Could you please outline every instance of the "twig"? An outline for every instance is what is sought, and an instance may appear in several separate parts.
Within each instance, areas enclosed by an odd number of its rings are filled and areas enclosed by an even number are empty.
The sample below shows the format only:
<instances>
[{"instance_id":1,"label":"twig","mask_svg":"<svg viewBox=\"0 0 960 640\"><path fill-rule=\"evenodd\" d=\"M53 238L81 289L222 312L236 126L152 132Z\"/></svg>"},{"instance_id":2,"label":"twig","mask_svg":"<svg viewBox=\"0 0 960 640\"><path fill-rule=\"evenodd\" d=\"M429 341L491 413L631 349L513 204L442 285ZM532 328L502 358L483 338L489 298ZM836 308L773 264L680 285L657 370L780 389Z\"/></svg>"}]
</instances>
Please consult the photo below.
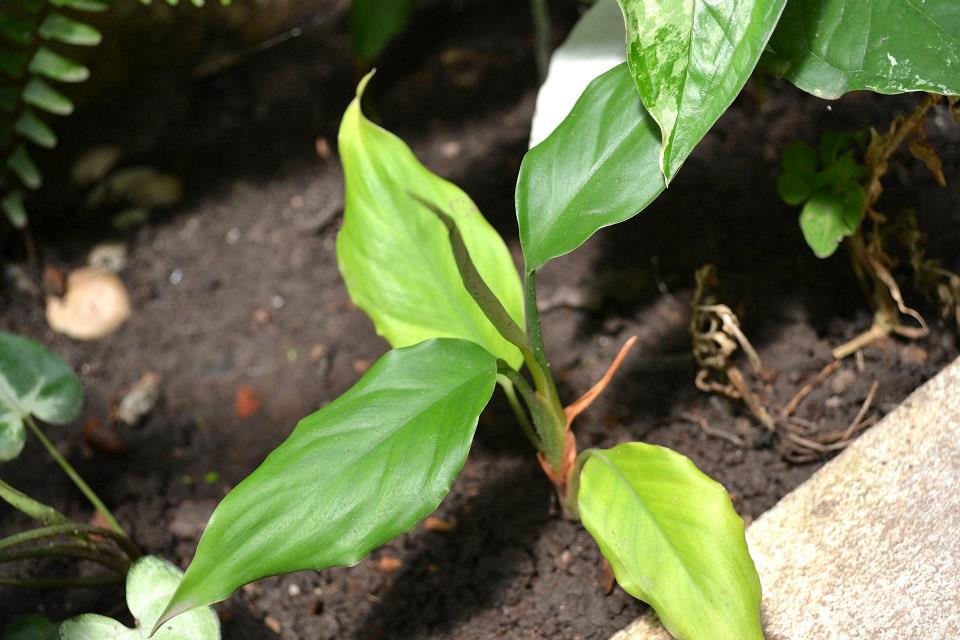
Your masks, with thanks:
<instances>
[{"instance_id":1,"label":"twig","mask_svg":"<svg viewBox=\"0 0 960 640\"><path fill-rule=\"evenodd\" d=\"M840 360L834 360L822 368L813 381L803 386L794 396L783 409L780 414L781 420L785 420L792 415L802 401L817 387L827 380L840 366Z\"/></svg>"},{"instance_id":2,"label":"twig","mask_svg":"<svg viewBox=\"0 0 960 640\"><path fill-rule=\"evenodd\" d=\"M749 387L739 369L735 366L730 366L724 371L731 383L737 390L746 405L753 415L771 432L775 430L775 424L760 399Z\"/></svg>"},{"instance_id":3,"label":"twig","mask_svg":"<svg viewBox=\"0 0 960 640\"><path fill-rule=\"evenodd\" d=\"M739 448L745 447L746 443L738 436L720 429L716 429L710 426L705 417L699 414L691 412L685 412L678 414L681 418L698 425L703 432L710 436L722 439L730 443Z\"/></svg>"},{"instance_id":4,"label":"twig","mask_svg":"<svg viewBox=\"0 0 960 640\"><path fill-rule=\"evenodd\" d=\"M857 430L871 406L879 386L879 381L874 381L871 386L865 399L858 412L848 427L843 434L843 439L849 439Z\"/></svg>"}]
</instances>

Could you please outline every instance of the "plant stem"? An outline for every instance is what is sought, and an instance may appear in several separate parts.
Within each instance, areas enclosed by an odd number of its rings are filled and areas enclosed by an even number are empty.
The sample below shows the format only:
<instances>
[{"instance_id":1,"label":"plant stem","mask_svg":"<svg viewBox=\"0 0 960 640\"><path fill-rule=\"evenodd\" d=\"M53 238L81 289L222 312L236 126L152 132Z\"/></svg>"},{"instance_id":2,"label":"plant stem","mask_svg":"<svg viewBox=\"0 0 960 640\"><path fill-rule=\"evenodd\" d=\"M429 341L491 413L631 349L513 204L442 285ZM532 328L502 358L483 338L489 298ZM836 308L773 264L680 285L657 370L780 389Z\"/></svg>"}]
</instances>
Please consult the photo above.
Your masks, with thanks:
<instances>
[{"instance_id":1,"label":"plant stem","mask_svg":"<svg viewBox=\"0 0 960 640\"><path fill-rule=\"evenodd\" d=\"M524 434L528 439L537 451L543 451L543 445L536 433L525 410L516 394L516 390L513 381L505 375L499 373L498 380L521 428Z\"/></svg>"},{"instance_id":2,"label":"plant stem","mask_svg":"<svg viewBox=\"0 0 960 640\"><path fill-rule=\"evenodd\" d=\"M527 336L533 355L534 363L530 368L537 391L536 395L540 400L544 410L539 416L535 414L534 419L545 448L544 455L553 468L559 470L562 465L566 443L566 430L567 422L565 413L560 401L547 359L542 337L542 332L536 296L536 270L526 273L524 281L524 296Z\"/></svg>"},{"instance_id":3,"label":"plant stem","mask_svg":"<svg viewBox=\"0 0 960 640\"><path fill-rule=\"evenodd\" d=\"M129 564L119 558L78 545L60 544L62 545L50 545L16 550L0 554L0 563L4 563L34 558L62 556L96 562L118 571L121 575L125 574Z\"/></svg>"},{"instance_id":4,"label":"plant stem","mask_svg":"<svg viewBox=\"0 0 960 640\"><path fill-rule=\"evenodd\" d=\"M119 523L96 494L86 483L43 433L31 416L25 416L25 422L44 446L48 452L80 491L85 495L90 502L105 519L113 530L120 534L127 535Z\"/></svg>"},{"instance_id":5,"label":"plant stem","mask_svg":"<svg viewBox=\"0 0 960 640\"><path fill-rule=\"evenodd\" d=\"M530 4L534 27L535 47L535 56L539 78L541 83L546 79L551 51L551 23L547 0L531 0Z\"/></svg>"},{"instance_id":6,"label":"plant stem","mask_svg":"<svg viewBox=\"0 0 960 640\"><path fill-rule=\"evenodd\" d=\"M34 588L75 588L103 586L119 583L122 579L121 575L111 576L100 576L86 577L59 579L58 578L48 579L4 578L0 577L0 585L7 586Z\"/></svg>"},{"instance_id":7,"label":"plant stem","mask_svg":"<svg viewBox=\"0 0 960 640\"><path fill-rule=\"evenodd\" d=\"M140 551L127 537L112 530L97 526L71 522L49 526L30 530L0 539L0 549L40 539L61 535L79 536L84 535L95 535L114 540L117 544L127 555L132 560L137 560L141 555Z\"/></svg>"},{"instance_id":8,"label":"plant stem","mask_svg":"<svg viewBox=\"0 0 960 640\"><path fill-rule=\"evenodd\" d=\"M29 517L46 525L55 525L70 523L68 518L55 509L31 498L8 484L0 480L0 498Z\"/></svg>"}]
</instances>

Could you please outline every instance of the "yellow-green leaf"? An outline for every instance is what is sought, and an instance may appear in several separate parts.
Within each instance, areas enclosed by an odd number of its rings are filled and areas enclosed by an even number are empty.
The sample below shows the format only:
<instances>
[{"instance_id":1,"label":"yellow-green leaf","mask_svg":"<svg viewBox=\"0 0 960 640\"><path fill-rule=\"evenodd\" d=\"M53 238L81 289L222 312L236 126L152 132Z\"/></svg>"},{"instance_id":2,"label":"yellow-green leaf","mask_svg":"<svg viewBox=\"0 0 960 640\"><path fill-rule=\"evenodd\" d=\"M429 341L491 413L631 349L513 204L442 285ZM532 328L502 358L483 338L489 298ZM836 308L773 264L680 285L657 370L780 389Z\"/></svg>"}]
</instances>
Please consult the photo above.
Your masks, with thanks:
<instances>
[{"instance_id":1,"label":"yellow-green leaf","mask_svg":"<svg viewBox=\"0 0 960 640\"><path fill-rule=\"evenodd\" d=\"M629 442L607 450L589 450L579 480L578 504L582 521L610 563L618 582L626 592L650 604L676 640L763 640L760 619L761 585L745 541L744 526L724 488L701 472L688 458L660 446Z\"/></svg>"},{"instance_id":2,"label":"yellow-green leaf","mask_svg":"<svg viewBox=\"0 0 960 640\"><path fill-rule=\"evenodd\" d=\"M454 337L474 342L518 368L522 360L519 350L499 334L464 287L454 259L446 226L410 194L429 200L452 217L481 276L516 322L523 327L522 295L518 275L505 243L462 190L426 169L398 137L369 121L361 112L360 99L369 76L359 86L358 93L344 115L339 134L339 146L346 182L344 222L336 243L338 264L352 300L371 317L378 332L397 348L437 337Z\"/></svg>"}]
</instances>

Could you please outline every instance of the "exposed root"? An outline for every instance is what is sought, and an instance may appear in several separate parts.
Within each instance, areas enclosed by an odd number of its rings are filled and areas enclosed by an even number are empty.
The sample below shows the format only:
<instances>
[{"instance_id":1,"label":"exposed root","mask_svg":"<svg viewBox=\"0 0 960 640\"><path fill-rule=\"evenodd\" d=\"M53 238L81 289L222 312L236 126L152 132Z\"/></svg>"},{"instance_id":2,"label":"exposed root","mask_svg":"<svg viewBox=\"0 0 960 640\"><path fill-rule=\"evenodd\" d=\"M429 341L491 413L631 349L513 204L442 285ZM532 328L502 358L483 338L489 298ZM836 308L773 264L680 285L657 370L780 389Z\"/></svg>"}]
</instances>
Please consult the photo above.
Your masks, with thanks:
<instances>
[{"instance_id":1,"label":"exposed root","mask_svg":"<svg viewBox=\"0 0 960 640\"><path fill-rule=\"evenodd\" d=\"M841 431L833 431L820 434L814 434L817 425L794 418L788 419L784 430L785 444L783 456L790 462L799 464L813 462L831 453L845 449L861 432L874 424L877 420L876 416L866 417L875 398L879 383L875 380L858 412L847 428Z\"/></svg>"},{"instance_id":2,"label":"exposed root","mask_svg":"<svg viewBox=\"0 0 960 640\"><path fill-rule=\"evenodd\" d=\"M928 334L927 324L918 312L906 305L892 272L898 262L884 249L884 244L891 234L891 226L875 206L883 192L882 180L889 168L889 159L905 142L913 155L924 163L942 187L946 184L939 157L926 139L923 127L930 109L942 102L941 96L928 94L908 116L895 118L885 135L871 129L871 139L865 155L868 174L865 183L864 219L872 222L868 240L863 224L849 241L854 268L870 298L875 314L873 326L865 332L833 350L834 358L841 359L858 352L883 337L897 335L910 339L918 339ZM923 259L922 236L917 230L914 219L913 230L905 243L910 253L918 288L935 291L947 315L954 314L960 324L960 277L939 267L935 262ZM951 110L956 109L956 102L951 99L949 103ZM915 326L903 323L908 317Z\"/></svg>"},{"instance_id":3,"label":"exposed root","mask_svg":"<svg viewBox=\"0 0 960 640\"><path fill-rule=\"evenodd\" d=\"M709 436L725 440L737 447L742 448L748 446L746 439L738 435L719 429L711 427L709 423L704 416L698 413L690 412L680 413L680 417L699 426L702 431Z\"/></svg>"},{"instance_id":4,"label":"exposed root","mask_svg":"<svg viewBox=\"0 0 960 640\"><path fill-rule=\"evenodd\" d=\"M574 419L590 406L603 392L609 384L613 376L637 341L637 336L635 335L629 338L620 349L614 360L600 380L576 401L564 408L564 412L566 416L566 429L569 430Z\"/></svg>"},{"instance_id":5,"label":"exposed root","mask_svg":"<svg viewBox=\"0 0 960 640\"><path fill-rule=\"evenodd\" d=\"M689 328L693 344L693 353L699 368L695 378L696 387L705 392L723 395L729 398L743 401L755 418L771 432L775 431L775 424L759 397L751 390L744 376L732 359L738 349L743 351L754 373L759 375L763 370L762 363L756 351L740 327L737 317L728 306L715 303L708 292L717 285L716 267L708 264L698 269L695 275L696 287L692 301L693 312Z\"/></svg>"}]
</instances>

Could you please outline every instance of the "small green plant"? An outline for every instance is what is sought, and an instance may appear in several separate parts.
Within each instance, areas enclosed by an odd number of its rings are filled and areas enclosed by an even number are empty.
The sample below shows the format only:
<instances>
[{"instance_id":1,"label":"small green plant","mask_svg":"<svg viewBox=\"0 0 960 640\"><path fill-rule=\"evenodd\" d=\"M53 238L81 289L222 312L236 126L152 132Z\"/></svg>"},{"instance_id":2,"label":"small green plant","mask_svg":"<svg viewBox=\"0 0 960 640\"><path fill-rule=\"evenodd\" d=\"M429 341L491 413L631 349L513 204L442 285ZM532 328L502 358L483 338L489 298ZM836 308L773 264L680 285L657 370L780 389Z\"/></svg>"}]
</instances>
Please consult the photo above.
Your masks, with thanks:
<instances>
[{"instance_id":1,"label":"small green plant","mask_svg":"<svg viewBox=\"0 0 960 640\"><path fill-rule=\"evenodd\" d=\"M676 452L639 442L579 452L571 423L603 389L610 376L565 408L560 401L543 345L536 295L536 273L545 263L578 247L601 228L634 217L665 189L690 153L734 99L758 64L817 96L835 98L850 90L958 92L960 85L960 18L948 0L886 3L865 15L859 2L832 0L787 4L785 0L726 1L708 4L687 0L620 0L626 28L626 61L596 77L553 133L527 153L520 168L515 203L525 267L519 280L504 244L463 191L427 171L399 139L364 118L359 104L367 78L343 118L338 142L346 183L345 220L337 242L338 263L351 297L393 347L350 391L299 423L289 438L221 502L202 537L194 559L162 619L224 599L240 586L267 575L356 563L375 547L408 530L439 505L464 461L481 412L499 383L569 518L579 518L610 562L617 580L626 591L652 605L675 638L703 640L760 639L760 584L745 543L743 525L724 490ZM821 170L802 159L798 164L820 191L856 192L845 180L816 176L849 165L838 148L825 152Z\"/></svg>"},{"instance_id":2,"label":"small green plant","mask_svg":"<svg viewBox=\"0 0 960 640\"><path fill-rule=\"evenodd\" d=\"M792 205L803 205L799 221L805 240L818 257L825 258L833 254L844 237L850 236L858 231L865 211L865 193L860 181L867 172L865 167L855 158L854 142L861 152L864 147L865 134L840 134L829 132L822 135L818 151L802 142L795 143L786 148L782 155L782 170L777 183L778 193L785 203Z\"/></svg>"},{"instance_id":3,"label":"small green plant","mask_svg":"<svg viewBox=\"0 0 960 640\"><path fill-rule=\"evenodd\" d=\"M131 567L126 578L126 598L127 606L136 623L135 628L130 628L109 617L93 614L80 614L57 624L38 614L23 616L8 626L2 640L142 640L158 619L165 604L173 594L182 579L182 572L172 564L156 556L145 556L136 561ZM220 621L210 607L204 607L165 624L151 636L156 640L220 640Z\"/></svg>"},{"instance_id":4,"label":"small green plant","mask_svg":"<svg viewBox=\"0 0 960 640\"><path fill-rule=\"evenodd\" d=\"M0 207L13 227L23 231L31 261L35 261L32 239L26 231L28 217L22 189L37 190L42 184L42 174L31 156L29 143L48 150L57 146L57 136L44 118L50 115L65 116L73 113L74 103L49 83L82 83L91 75L88 68L74 61L59 49L66 47L90 47L98 45L103 37L98 30L77 18L77 14L107 11L110 7L110 0L7 0L0 9L0 164ZM190 0L196 6L203 6L203 0ZM177 5L179 0L166 0L171 5ZM141 0L145 4L150 4L150 0Z\"/></svg>"},{"instance_id":5,"label":"small green plant","mask_svg":"<svg viewBox=\"0 0 960 640\"><path fill-rule=\"evenodd\" d=\"M290 437L221 502L202 537L197 553L163 619L225 598L242 585L268 575L358 563L371 549L410 529L439 505L466 459L479 417L499 383L569 518L578 518L598 543L624 590L652 604L678 637L760 638L760 584L745 544L744 527L725 490L682 455L662 447L636 442L578 452L572 423L603 389L630 345L626 345L608 375L580 399L564 407L560 401L543 345L536 303L536 269L546 261L571 249L599 228L600 222L575 215L610 195L605 190L582 190L569 179L583 165L623 148L620 160L634 168L634 153L621 136L649 136L648 126L615 126L641 114L639 100L623 65L597 79L555 135L529 152L520 171L517 199L526 269L521 281L504 242L461 190L425 169L401 140L366 119L359 104L368 76L343 118L338 142L346 180L345 220L337 241L338 263L352 298L394 348L379 360L350 391L300 422ZM570 147L565 140L585 123L599 118L600 104L608 107L594 146ZM605 164L603 182L620 179L620 162ZM632 213L633 201L621 205Z\"/></svg>"},{"instance_id":6,"label":"small green plant","mask_svg":"<svg viewBox=\"0 0 960 640\"><path fill-rule=\"evenodd\" d=\"M919 313L906 305L893 273L899 262L893 255L892 245L898 242L909 254L916 287L940 303L944 318L957 315L960 278L925 255L923 234L919 231L915 217L909 214L893 221L875 208L883 190L882 180L887 171L890 158L905 144L913 155L925 164L941 187L946 185L940 159L925 137L923 126L929 111L942 102L940 95L928 94L908 116L895 118L885 134L870 130L869 144L865 133L843 134L829 132L822 134L818 152L800 141L784 149L781 160L782 170L777 183L779 195L789 205L803 205L799 220L806 242L818 257L825 258L834 254L842 241L847 241L853 267L875 312L874 324L866 332L834 350L835 357L842 358L886 335L893 334L918 339L927 333L927 324Z\"/></svg>"},{"instance_id":7,"label":"small green plant","mask_svg":"<svg viewBox=\"0 0 960 640\"><path fill-rule=\"evenodd\" d=\"M38 523L38 527L0 538L0 565L50 557L92 561L107 571L93 576L36 578L0 577L1 585L40 588L84 587L111 584L126 579L128 607L142 627L152 628L166 603L180 582L181 572L164 560L151 556L142 557L139 550L107 507L45 435L38 421L54 424L68 424L79 415L83 400L80 382L67 363L35 341L0 331L0 461L10 461L22 453L29 430L108 524L104 527L71 520L54 508L38 501L0 479L0 499ZM3 640L58 638L65 640L143 638L144 628L128 629L116 621L96 615L79 615L56 626L41 616L25 616L6 629ZM164 626L154 637L163 639L218 640L220 624L211 609L203 608Z\"/></svg>"}]
</instances>

